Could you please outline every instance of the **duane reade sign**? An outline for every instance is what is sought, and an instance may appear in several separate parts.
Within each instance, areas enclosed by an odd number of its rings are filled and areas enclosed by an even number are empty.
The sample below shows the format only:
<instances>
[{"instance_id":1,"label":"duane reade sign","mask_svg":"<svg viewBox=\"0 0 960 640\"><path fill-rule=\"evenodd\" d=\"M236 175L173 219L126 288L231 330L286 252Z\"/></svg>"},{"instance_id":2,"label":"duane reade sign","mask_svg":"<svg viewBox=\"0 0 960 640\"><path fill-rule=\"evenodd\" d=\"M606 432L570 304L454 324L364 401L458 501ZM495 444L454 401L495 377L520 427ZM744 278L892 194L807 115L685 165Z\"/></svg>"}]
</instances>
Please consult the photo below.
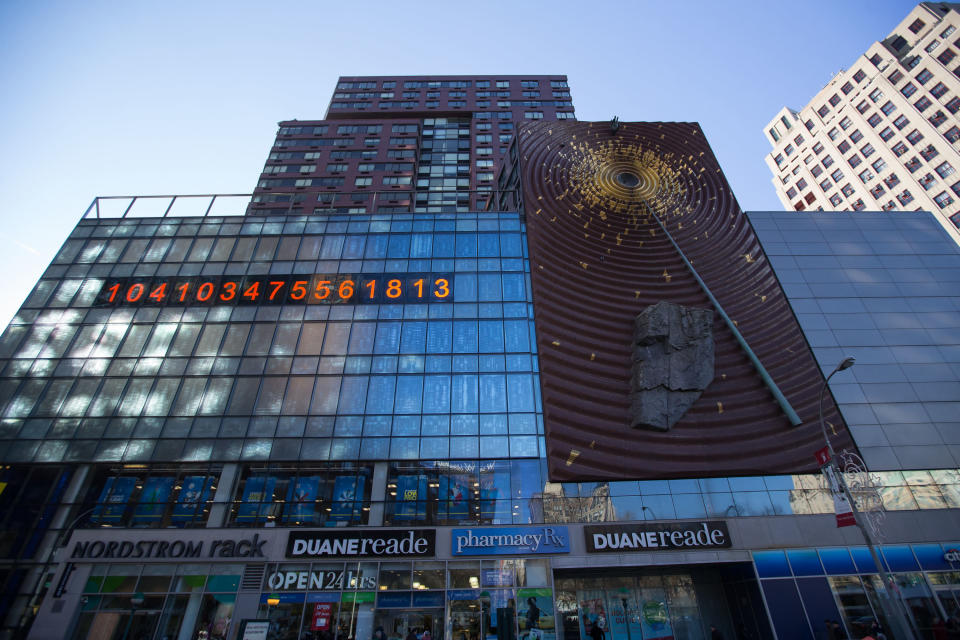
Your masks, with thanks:
<instances>
[{"instance_id":1,"label":"duane reade sign","mask_svg":"<svg viewBox=\"0 0 960 640\"><path fill-rule=\"evenodd\" d=\"M638 551L688 551L731 547L730 534L724 521L701 521L697 522L599 526L584 526L584 533L587 552L615 552L619 553Z\"/></svg>"},{"instance_id":2,"label":"duane reade sign","mask_svg":"<svg viewBox=\"0 0 960 640\"><path fill-rule=\"evenodd\" d=\"M407 556L430 557L435 556L435 529L403 529L399 530L314 531L293 531L289 534L286 552L287 558L365 557L403 557Z\"/></svg>"}]
</instances>

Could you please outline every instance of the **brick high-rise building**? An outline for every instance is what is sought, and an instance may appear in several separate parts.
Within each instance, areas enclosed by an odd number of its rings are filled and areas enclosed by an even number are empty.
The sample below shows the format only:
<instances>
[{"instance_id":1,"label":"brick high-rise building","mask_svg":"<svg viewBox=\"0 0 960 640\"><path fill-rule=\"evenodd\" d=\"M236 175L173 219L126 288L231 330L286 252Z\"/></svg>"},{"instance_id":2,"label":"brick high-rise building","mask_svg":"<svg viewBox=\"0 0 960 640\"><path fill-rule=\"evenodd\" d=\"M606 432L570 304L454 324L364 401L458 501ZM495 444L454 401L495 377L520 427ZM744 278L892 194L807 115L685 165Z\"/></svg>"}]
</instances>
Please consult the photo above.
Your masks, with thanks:
<instances>
[{"instance_id":1,"label":"brick high-rise building","mask_svg":"<svg viewBox=\"0 0 960 640\"><path fill-rule=\"evenodd\" d=\"M960 239L960 136L960 5L954 3L922 2L887 36L871 45L849 68L840 72L801 109L783 108L764 129L773 149L766 158L778 196L788 210L915 210L934 211L955 240Z\"/></svg>"}]
</instances>

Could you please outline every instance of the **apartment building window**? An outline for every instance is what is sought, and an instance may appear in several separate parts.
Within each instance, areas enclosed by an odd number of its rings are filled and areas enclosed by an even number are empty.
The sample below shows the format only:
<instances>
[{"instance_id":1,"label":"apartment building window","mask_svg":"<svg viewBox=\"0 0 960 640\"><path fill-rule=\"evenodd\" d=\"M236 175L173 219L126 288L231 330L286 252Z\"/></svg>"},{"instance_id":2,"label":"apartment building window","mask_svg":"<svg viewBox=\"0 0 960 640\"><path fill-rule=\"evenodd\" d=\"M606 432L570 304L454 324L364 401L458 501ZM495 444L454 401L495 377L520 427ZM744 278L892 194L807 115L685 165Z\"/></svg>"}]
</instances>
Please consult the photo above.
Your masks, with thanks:
<instances>
[{"instance_id":1,"label":"apartment building window","mask_svg":"<svg viewBox=\"0 0 960 640\"><path fill-rule=\"evenodd\" d=\"M858 199L853 202L851 206L854 211L860 211L865 209L865 204L862 199Z\"/></svg>"},{"instance_id":2,"label":"apartment building window","mask_svg":"<svg viewBox=\"0 0 960 640\"><path fill-rule=\"evenodd\" d=\"M919 152L924 159L924 160L928 162L939 154L938 150L932 145L929 145Z\"/></svg>"},{"instance_id":3,"label":"apartment building window","mask_svg":"<svg viewBox=\"0 0 960 640\"><path fill-rule=\"evenodd\" d=\"M828 136L831 140L835 140L838 137L839 133L838 129L835 127L828 132Z\"/></svg>"},{"instance_id":4,"label":"apartment building window","mask_svg":"<svg viewBox=\"0 0 960 640\"><path fill-rule=\"evenodd\" d=\"M827 192L832 186L832 182L828 179L824 179L823 181L819 183L820 188L825 192Z\"/></svg>"},{"instance_id":5,"label":"apartment building window","mask_svg":"<svg viewBox=\"0 0 960 640\"><path fill-rule=\"evenodd\" d=\"M909 124L909 119L902 115L899 115L893 122L894 126L901 130Z\"/></svg>"},{"instance_id":6,"label":"apartment building window","mask_svg":"<svg viewBox=\"0 0 960 640\"><path fill-rule=\"evenodd\" d=\"M853 76L853 80L858 83L862 82L865 77L865 72L861 70L857 70L854 74Z\"/></svg>"},{"instance_id":7,"label":"apartment building window","mask_svg":"<svg viewBox=\"0 0 960 640\"><path fill-rule=\"evenodd\" d=\"M944 83L938 82L935 86L930 89L931 93L935 98L939 99L945 94L946 94L948 89Z\"/></svg>"},{"instance_id":8,"label":"apartment building window","mask_svg":"<svg viewBox=\"0 0 960 640\"><path fill-rule=\"evenodd\" d=\"M888 116L895 111L897 108L891 101L887 101L881 106L881 110L884 114Z\"/></svg>"},{"instance_id":9,"label":"apartment building window","mask_svg":"<svg viewBox=\"0 0 960 640\"><path fill-rule=\"evenodd\" d=\"M952 49L948 48L940 54L937 58L942 64L947 65L956 57L956 53Z\"/></svg>"},{"instance_id":10,"label":"apartment building window","mask_svg":"<svg viewBox=\"0 0 960 640\"><path fill-rule=\"evenodd\" d=\"M841 154L846 154L850 150L851 146L848 140L844 140L837 147Z\"/></svg>"},{"instance_id":11,"label":"apartment building window","mask_svg":"<svg viewBox=\"0 0 960 640\"><path fill-rule=\"evenodd\" d=\"M892 188L901 182L900 181L897 175L894 173L884 179L884 182L888 188Z\"/></svg>"},{"instance_id":12,"label":"apartment building window","mask_svg":"<svg viewBox=\"0 0 960 640\"><path fill-rule=\"evenodd\" d=\"M838 194L834 194L834 195L830 197L830 203L835 207L837 207L841 204L842 200L841 196Z\"/></svg>"},{"instance_id":13,"label":"apartment building window","mask_svg":"<svg viewBox=\"0 0 960 640\"><path fill-rule=\"evenodd\" d=\"M893 130L888 126L883 129L879 134L882 140L889 141L894 135Z\"/></svg>"},{"instance_id":14,"label":"apartment building window","mask_svg":"<svg viewBox=\"0 0 960 640\"><path fill-rule=\"evenodd\" d=\"M510 81L504 80L498 80L496 83L496 88L501 89L508 89L510 86Z\"/></svg>"},{"instance_id":15,"label":"apartment building window","mask_svg":"<svg viewBox=\"0 0 960 640\"><path fill-rule=\"evenodd\" d=\"M920 112L922 112L929 107L932 103L930 99L925 96L923 96L913 104Z\"/></svg>"},{"instance_id":16,"label":"apartment building window","mask_svg":"<svg viewBox=\"0 0 960 640\"><path fill-rule=\"evenodd\" d=\"M812 131L814 127L814 122L810 119L808 119L804 122L806 129L807 127L808 131Z\"/></svg>"},{"instance_id":17,"label":"apartment building window","mask_svg":"<svg viewBox=\"0 0 960 640\"><path fill-rule=\"evenodd\" d=\"M829 156L825 156L822 162L824 168L827 168L833 164L833 160L831 156L827 155Z\"/></svg>"},{"instance_id":18,"label":"apartment building window","mask_svg":"<svg viewBox=\"0 0 960 640\"><path fill-rule=\"evenodd\" d=\"M928 69L924 68L916 77L917 82L922 85L926 84L933 76L933 75Z\"/></svg>"},{"instance_id":19,"label":"apartment building window","mask_svg":"<svg viewBox=\"0 0 960 640\"><path fill-rule=\"evenodd\" d=\"M858 176L861 181L865 184L874 178L875 176L870 169L866 169L861 172Z\"/></svg>"},{"instance_id":20,"label":"apartment building window","mask_svg":"<svg viewBox=\"0 0 960 640\"><path fill-rule=\"evenodd\" d=\"M852 83L848 81L841 88L841 90L845 95L850 93L853 89L853 85Z\"/></svg>"},{"instance_id":21,"label":"apartment building window","mask_svg":"<svg viewBox=\"0 0 960 640\"><path fill-rule=\"evenodd\" d=\"M916 172L921 166L921 162L914 156L909 159L905 164L906 168L912 173Z\"/></svg>"},{"instance_id":22,"label":"apartment building window","mask_svg":"<svg viewBox=\"0 0 960 640\"><path fill-rule=\"evenodd\" d=\"M953 198L945 191L944 191L934 197L934 202L942 209L953 203Z\"/></svg>"},{"instance_id":23,"label":"apartment building window","mask_svg":"<svg viewBox=\"0 0 960 640\"><path fill-rule=\"evenodd\" d=\"M805 158L804 156L803 162L805 165L809 165L813 160L813 156L808 154Z\"/></svg>"},{"instance_id":24,"label":"apartment building window","mask_svg":"<svg viewBox=\"0 0 960 640\"><path fill-rule=\"evenodd\" d=\"M908 28L912 33L916 34L925 26L925 22L917 18Z\"/></svg>"},{"instance_id":25,"label":"apartment building window","mask_svg":"<svg viewBox=\"0 0 960 640\"><path fill-rule=\"evenodd\" d=\"M930 189L935 183L935 178L931 174L927 173L917 181L925 191Z\"/></svg>"},{"instance_id":26,"label":"apartment building window","mask_svg":"<svg viewBox=\"0 0 960 640\"><path fill-rule=\"evenodd\" d=\"M948 141L952 143L956 143L960 138L960 129L956 126L954 126L944 133L944 135Z\"/></svg>"},{"instance_id":27,"label":"apartment building window","mask_svg":"<svg viewBox=\"0 0 960 640\"><path fill-rule=\"evenodd\" d=\"M928 118L929 122L935 127L938 127L944 123L947 119L946 115L941 110L937 110L933 115Z\"/></svg>"},{"instance_id":28,"label":"apartment building window","mask_svg":"<svg viewBox=\"0 0 960 640\"><path fill-rule=\"evenodd\" d=\"M844 175L841 169L838 169L831 173L831 178L832 178L834 182L838 182L843 179Z\"/></svg>"},{"instance_id":29,"label":"apartment building window","mask_svg":"<svg viewBox=\"0 0 960 640\"><path fill-rule=\"evenodd\" d=\"M482 135L478 135L475 137L477 144L490 144L492 141L492 134L484 134Z\"/></svg>"},{"instance_id":30,"label":"apartment building window","mask_svg":"<svg viewBox=\"0 0 960 640\"><path fill-rule=\"evenodd\" d=\"M949 162L944 162L939 165L935 169L938 174L941 178L946 178L946 177L955 173L955 170Z\"/></svg>"},{"instance_id":31,"label":"apartment building window","mask_svg":"<svg viewBox=\"0 0 960 640\"><path fill-rule=\"evenodd\" d=\"M896 209L896 205L892 199L885 204L880 207L884 211L891 211Z\"/></svg>"},{"instance_id":32,"label":"apartment building window","mask_svg":"<svg viewBox=\"0 0 960 640\"><path fill-rule=\"evenodd\" d=\"M788 156L792 155L794 153L795 149L792 144L788 144L784 149L785 154Z\"/></svg>"},{"instance_id":33,"label":"apartment building window","mask_svg":"<svg viewBox=\"0 0 960 640\"><path fill-rule=\"evenodd\" d=\"M344 163L332 163L326 165L326 171L332 173L337 173L344 172L348 170L348 165Z\"/></svg>"},{"instance_id":34,"label":"apartment building window","mask_svg":"<svg viewBox=\"0 0 960 640\"><path fill-rule=\"evenodd\" d=\"M899 142L891 148L895 155L899 157L906 153L909 150L903 142Z\"/></svg>"},{"instance_id":35,"label":"apartment building window","mask_svg":"<svg viewBox=\"0 0 960 640\"><path fill-rule=\"evenodd\" d=\"M870 104L865 100L862 100L856 107L859 113L863 114L870 108Z\"/></svg>"},{"instance_id":36,"label":"apartment building window","mask_svg":"<svg viewBox=\"0 0 960 640\"><path fill-rule=\"evenodd\" d=\"M792 186L791 188L787 190L786 194L790 200L796 197L797 193L796 189Z\"/></svg>"},{"instance_id":37,"label":"apartment building window","mask_svg":"<svg viewBox=\"0 0 960 640\"><path fill-rule=\"evenodd\" d=\"M949 25L940 35L941 38L946 38L950 36L951 34L955 32L955 28L953 25Z\"/></svg>"},{"instance_id":38,"label":"apartment building window","mask_svg":"<svg viewBox=\"0 0 960 640\"><path fill-rule=\"evenodd\" d=\"M875 150L869 142L863 147L862 147L860 151L865 158L873 154Z\"/></svg>"},{"instance_id":39,"label":"apartment building window","mask_svg":"<svg viewBox=\"0 0 960 640\"><path fill-rule=\"evenodd\" d=\"M882 57L878 54L874 54L869 60L875 67L879 67L879 66L882 61Z\"/></svg>"},{"instance_id":40,"label":"apartment building window","mask_svg":"<svg viewBox=\"0 0 960 640\"><path fill-rule=\"evenodd\" d=\"M559 112L559 110L556 114L556 119L575 119L575 114L571 112Z\"/></svg>"},{"instance_id":41,"label":"apartment building window","mask_svg":"<svg viewBox=\"0 0 960 640\"><path fill-rule=\"evenodd\" d=\"M783 155L782 154L778 154L774 159L777 166L782 166L785 160Z\"/></svg>"},{"instance_id":42,"label":"apartment building window","mask_svg":"<svg viewBox=\"0 0 960 640\"><path fill-rule=\"evenodd\" d=\"M542 119L544 115L543 112L537 111L530 111L524 113L524 119Z\"/></svg>"},{"instance_id":43,"label":"apartment building window","mask_svg":"<svg viewBox=\"0 0 960 640\"><path fill-rule=\"evenodd\" d=\"M867 121L870 126L874 128L881 123L882 119L880 115L875 112L868 117Z\"/></svg>"},{"instance_id":44,"label":"apartment building window","mask_svg":"<svg viewBox=\"0 0 960 640\"><path fill-rule=\"evenodd\" d=\"M932 42L925 48L926 53L931 53L940 46L940 42L941 41L937 40Z\"/></svg>"},{"instance_id":45,"label":"apartment building window","mask_svg":"<svg viewBox=\"0 0 960 640\"><path fill-rule=\"evenodd\" d=\"M944 106L950 113L955 114L960 110L960 98L956 97L952 97Z\"/></svg>"},{"instance_id":46,"label":"apartment building window","mask_svg":"<svg viewBox=\"0 0 960 640\"><path fill-rule=\"evenodd\" d=\"M819 177L819 176L823 171L823 170L819 165L815 165L811 170L811 174L815 177Z\"/></svg>"},{"instance_id":47,"label":"apartment building window","mask_svg":"<svg viewBox=\"0 0 960 640\"><path fill-rule=\"evenodd\" d=\"M839 103L841 99L837 94L833 94L829 99L828 102L831 106L835 106Z\"/></svg>"},{"instance_id":48,"label":"apartment building window","mask_svg":"<svg viewBox=\"0 0 960 640\"><path fill-rule=\"evenodd\" d=\"M911 83L907 83L900 91L903 96L908 97L912 96L916 91L916 86Z\"/></svg>"},{"instance_id":49,"label":"apartment building window","mask_svg":"<svg viewBox=\"0 0 960 640\"><path fill-rule=\"evenodd\" d=\"M486 80L478 80L474 86L478 89L488 89L490 86L490 81ZM551 83L552 86L555 83Z\"/></svg>"},{"instance_id":50,"label":"apartment building window","mask_svg":"<svg viewBox=\"0 0 960 640\"><path fill-rule=\"evenodd\" d=\"M855 143L859 142L862 138L863 136L861 132L860 133L859 129L853 131L850 135L850 140Z\"/></svg>"},{"instance_id":51,"label":"apartment building window","mask_svg":"<svg viewBox=\"0 0 960 640\"><path fill-rule=\"evenodd\" d=\"M913 201L913 197L909 190L905 190L896 196L901 205L905 205Z\"/></svg>"},{"instance_id":52,"label":"apartment building window","mask_svg":"<svg viewBox=\"0 0 960 640\"><path fill-rule=\"evenodd\" d=\"M355 180L355 186L359 187L366 186L370 186L372 183L372 178L368 177L356 177Z\"/></svg>"},{"instance_id":53,"label":"apartment building window","mask_svg":"<svg viewBox=\"0 0 960 640\"><path fill-rule=\"evenodd\" d=\"M849 197L853 195L854 193L854 189L849 185L851 184L847 184L842 187L841 188L841 192L842 192L844 196Z\"/></svg>"},{"instance_id":54,"label":"apartment building window","mask_svg":"<svg viewBox=\"0 0 960 640\"><path fill-rule=\"evenodd\" d=\"M854 153L848 160L848 164L853 168L859 166L862 162L862 158L858 154Z\"/></svg>"},{"instance_id":55,"label":"apartment building window","mask_svg":"<svg viewBox=\"0 0 960 640\"><path fill-rule=\"evenodd\" d=\"M908 133L906 137L908 142L913 145L916 145L919 141L923 139L924 135L915 129Z\"/></svg>"},{"instance_id":56,"label":"apartment building window","mask_svg":"<svg viewBox=\"0 0 960 640\"><path fill-rule=\"evenodd\" d=\"M822 118L826 116L829 112L829 108L825 105L824 105L817 109L817 111L818 115Z\"/></svg>"},{"instance_id":57,"label":"apartment building window","mask_svg":"<svg viewBox=\"0 0 960 640\"><path fill-rule=\"evenodd\" d=\"M822 144L823 143L817 142L813 145L812 149L814 153L818 155L822 152L824 148Z\"/></svg>"},{"instance_id":58,"label":"apartment building window","mask_svg":"<svg viewBox=\"0 0 960 640\"><path fill-rule=\"evenodd\" d=\"M804 178L800 178L796 184L796 187L801 191L807 188L808 184Z\"/></svg>"},{"instance_id":59,"label":"apartment building window","mask_svg":"<svg viewBox=\"0 0 960 640\"><path fill-rule=\"evenodd\" d=\"M880 173L888 166L884 159L880 158L871 164L875 172Z\"/></svg>"},{"instance_id":60,"label":"apartment building window","mask_svg":"<svg viewBox=\"0 0 960 640\"><path fill-rule=\"evenodd\" d=\"M920 62L920 56L914 56L909 58L904 61L905 66L909 69L914 69Z\"/></svg>"},{"instance_id":61,"label":"apartment building window","mask_svg":"<svg viewBox=\"0 0 960 640\"><path fill-rule=\"evenodd\" d=\"M848 129L852 124L852 122L849 117L844 117L839 123L840 128L844 130Z\"/></svg>"},{"instance_id":62,"label":"apartment building window","mask_svg":"<svg viewBox=\"0 0 960 640\"><path fill-rule=\"evenodd\" d=\"M885 192L885 188L879 184L870 189L870 193L873 198L878 200Z\"/></svg>"}]
</instances>

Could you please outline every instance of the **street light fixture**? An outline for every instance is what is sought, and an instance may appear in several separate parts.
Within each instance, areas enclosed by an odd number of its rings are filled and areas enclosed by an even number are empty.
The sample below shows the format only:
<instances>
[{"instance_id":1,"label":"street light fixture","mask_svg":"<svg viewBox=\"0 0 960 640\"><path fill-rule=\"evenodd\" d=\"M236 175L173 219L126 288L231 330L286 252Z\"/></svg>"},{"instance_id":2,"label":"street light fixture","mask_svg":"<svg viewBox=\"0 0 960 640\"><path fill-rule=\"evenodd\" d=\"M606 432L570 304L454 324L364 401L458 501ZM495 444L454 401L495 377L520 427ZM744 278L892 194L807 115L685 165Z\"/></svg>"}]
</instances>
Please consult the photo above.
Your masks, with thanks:
<instances>
[{"instance_id":1,"label":"street light fixture","mask_svg":"<svg viewBox=\"0 0 960 640\"><path fill-rule=\"evenodd\" d=\"M887 621L894 627L893 637L898 639L915 640L917 636L907 614L904 609L902 600L899 596L897 586L891 575L886 571L877 551L872 537L864 522L855 500L849 489L843 471L838 467L833 447L826 429L823 412L823 399L830 379L834 374L852 367L855 363L855 357L845 357L824 380L819 393L819 422L829 455L826 465L832 468L832 475L848 503L856 525L860 530L874 562L883 585L884 594L877 593Z\"/></svg>"},{"instance_id":2,"label":"street light fixture","mask_svg":"<svg viewBox=\"0 0 960 640\"><path fill-rule=\"evenodd\" d=\"M130 599L131 606L130 617L121 640L127 640L129 633L131 629L136 610L138 607L142 606L145 601L145 595L141 592L136 592Z\"/></svg>"}]
</instances>

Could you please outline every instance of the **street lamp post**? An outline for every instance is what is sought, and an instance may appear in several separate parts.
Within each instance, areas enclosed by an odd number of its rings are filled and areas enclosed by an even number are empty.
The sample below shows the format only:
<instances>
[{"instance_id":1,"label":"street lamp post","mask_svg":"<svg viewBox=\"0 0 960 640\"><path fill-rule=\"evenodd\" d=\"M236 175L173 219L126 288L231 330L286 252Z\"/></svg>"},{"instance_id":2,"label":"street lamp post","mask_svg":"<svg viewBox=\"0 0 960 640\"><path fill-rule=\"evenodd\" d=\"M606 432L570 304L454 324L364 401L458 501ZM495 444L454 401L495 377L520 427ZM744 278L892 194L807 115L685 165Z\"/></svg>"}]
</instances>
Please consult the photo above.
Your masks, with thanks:
<instances>
[{"instance_id":1,"label":"street lamp post","mask_svg":"<svg viewBox=\"0 0 960 640\"><path fill-rule=\"evenodd\" d=\"M877 551L873 538L864 522L855 500L849 489L843 471L838 467L834 450L826 429L823 412L823 399L830 379L834 374L852 367L855 363L854 357L845 357L824 380L819 393L819 422L829 455L827 465L832 468L833 474L842 493L848 502L856 525L860 530L874 562L883 585L884 594L877 593L888 622L894 627L893 637L897 639L916 640L917 636L905 610L895 582L890 574L886 571Z\"/></svg>"},{"instance_id":2,"label":"street lamp post","mask_svg":"<svg viewBox=\"0 0 960 640\"><path fill-rule=\"evenodd\" d=\"M131 606L130 617L121 640L127 640L130 632L135 614L137 608L143 605L145 598L144 594L141 592L137 592L130 598Z\"/></svg>"}]
</instances>

